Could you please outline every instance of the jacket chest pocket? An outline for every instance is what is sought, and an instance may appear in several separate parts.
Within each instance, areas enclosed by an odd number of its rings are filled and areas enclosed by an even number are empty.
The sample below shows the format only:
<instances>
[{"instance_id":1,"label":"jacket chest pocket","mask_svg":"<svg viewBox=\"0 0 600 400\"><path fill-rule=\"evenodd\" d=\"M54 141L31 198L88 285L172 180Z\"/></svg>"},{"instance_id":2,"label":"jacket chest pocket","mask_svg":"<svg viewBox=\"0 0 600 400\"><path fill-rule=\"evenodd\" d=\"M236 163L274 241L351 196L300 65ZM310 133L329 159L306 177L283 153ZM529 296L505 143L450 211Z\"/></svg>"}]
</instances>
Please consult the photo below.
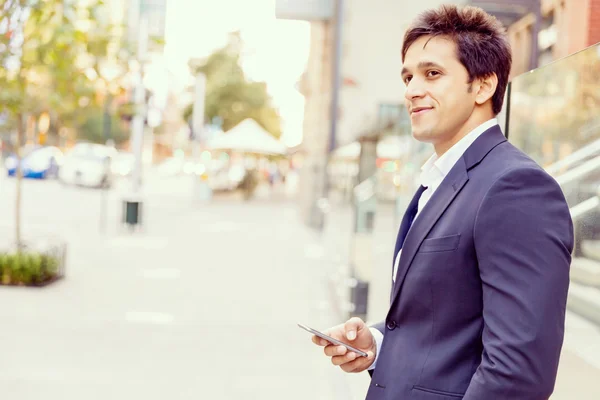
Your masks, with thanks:
<instances>
[{"instance_id":1,"label":"jacket chest pocket","mask_svg":"<svg viewBox=\"0 0 600 400\"><path fill-rule=\"evenodd\" d=\"M460 234L455 234L457 235L452 235L435 238L429 238L424 240L421 245L418 252L421 253L440 252L453 251L457 249L460 241Z\"/></svg>"}]
</instances>

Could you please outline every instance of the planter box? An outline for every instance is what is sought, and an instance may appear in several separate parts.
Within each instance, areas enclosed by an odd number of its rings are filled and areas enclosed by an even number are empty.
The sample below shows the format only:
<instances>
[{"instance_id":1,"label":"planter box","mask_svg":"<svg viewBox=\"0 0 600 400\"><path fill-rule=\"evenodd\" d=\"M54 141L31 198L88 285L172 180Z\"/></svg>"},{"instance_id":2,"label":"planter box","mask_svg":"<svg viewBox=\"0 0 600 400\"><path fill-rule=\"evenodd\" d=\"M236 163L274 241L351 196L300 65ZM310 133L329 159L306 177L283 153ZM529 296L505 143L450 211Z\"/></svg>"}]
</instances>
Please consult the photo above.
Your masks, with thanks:
<instances>
[{"instance_id":1,"label":"planter box","mask_svg":"<svg viewBox=\"0 0 600 400\"><path fill-rule=\"evenodd\" d=\"M43 287L55 282L65 276L66 256L66 244L62 242L43 240L38 240L22 243L20 247L16 245L0 248L0 285L9 286L20 286Z\"/></svg>"}]
</instances>

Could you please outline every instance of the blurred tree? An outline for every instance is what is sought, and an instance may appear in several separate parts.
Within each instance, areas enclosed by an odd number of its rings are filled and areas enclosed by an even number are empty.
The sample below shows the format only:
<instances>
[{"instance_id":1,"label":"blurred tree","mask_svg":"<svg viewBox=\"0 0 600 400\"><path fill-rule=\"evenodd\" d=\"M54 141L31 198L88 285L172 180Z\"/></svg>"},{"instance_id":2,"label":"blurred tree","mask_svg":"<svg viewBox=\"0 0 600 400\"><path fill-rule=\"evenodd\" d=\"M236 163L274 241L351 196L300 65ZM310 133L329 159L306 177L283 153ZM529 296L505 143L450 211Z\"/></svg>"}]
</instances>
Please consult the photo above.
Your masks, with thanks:
<instances>
[{"instance_id":1,"label":"blurred tree","mask_svg":"<svg viewBox=\"0 0 600 400\"><path fill-rule=\"evenodd\" d=\"M77 139L94 143L102 144L106 144L105 119L105 115L103 109L96 107L89 108L81 118L82 122L77 124L76 128L78 133ZM118 118L114 116L110 116L110 137L117 145L121 144L129 139L129 133Z\"/></svg>"},{"instance_id":2,"label":"blurred tree","mask_svg":"<svg viewBox=\"0 0 600 400\"><path fill-rule=\"evenodd\" d=\"M25 141L25 121L31 117L36 118L43 112L49 112L53 120L51 126L58 131L62 126L73 127L76 123L79 108L93 103L97 77L90 69L90 64L98 70L99 60L105 59L110 40L105 34L99 34L97 19L102 11L103 0L92 0L85 2L73 0L3 0L0 4L0 89L0 113L5 113L16 128L15 152L18 160L15 217L15 238L17 246L21 247L21 190L20 149Z\"/></svg>"},{"instance_id":3,"label":"blurred tree","mask_svg":"<svg viewBox=\"0 0 600 400\"><path fill-rule=\"evenodd\" d=\"M204 73L206 78L205 121L211 121L215 117L220 117L223 122L222 128L225 132L247 118L252 118L276 138L281 137L281 123L279 113L271 104L271 99L264 82L252 82L247 79L240 64L240 58L242 46L241 35L237 32L231 34L229 44L211 54L202 65L190 65L193 74ZM184 110L184 119L189 120L193 114L193 103Z\"/></svg>"}]
</instances>

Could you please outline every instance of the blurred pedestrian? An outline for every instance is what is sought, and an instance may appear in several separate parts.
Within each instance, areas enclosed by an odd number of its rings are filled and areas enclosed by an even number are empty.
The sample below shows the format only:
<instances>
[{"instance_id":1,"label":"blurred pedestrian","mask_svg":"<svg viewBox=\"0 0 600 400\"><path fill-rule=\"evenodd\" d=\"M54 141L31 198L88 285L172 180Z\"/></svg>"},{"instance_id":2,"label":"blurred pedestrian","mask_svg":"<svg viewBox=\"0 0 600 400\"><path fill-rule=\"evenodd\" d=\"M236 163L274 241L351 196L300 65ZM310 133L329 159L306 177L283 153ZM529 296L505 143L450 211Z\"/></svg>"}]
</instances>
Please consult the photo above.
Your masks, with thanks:
<instances>
[{"instance_id":1,"label":"blurred pedestrian","mask_svg":"<svg viewBox=\"0 0 600 400\"><path fill-rule=\"evenodd\" d=\"M245 200L249 200L253 197L255 190L258 185L258 178L256 170L251 168L246 169L243 177L240 183L239 187L242 191Z\"/></svg>"}]
</instances>

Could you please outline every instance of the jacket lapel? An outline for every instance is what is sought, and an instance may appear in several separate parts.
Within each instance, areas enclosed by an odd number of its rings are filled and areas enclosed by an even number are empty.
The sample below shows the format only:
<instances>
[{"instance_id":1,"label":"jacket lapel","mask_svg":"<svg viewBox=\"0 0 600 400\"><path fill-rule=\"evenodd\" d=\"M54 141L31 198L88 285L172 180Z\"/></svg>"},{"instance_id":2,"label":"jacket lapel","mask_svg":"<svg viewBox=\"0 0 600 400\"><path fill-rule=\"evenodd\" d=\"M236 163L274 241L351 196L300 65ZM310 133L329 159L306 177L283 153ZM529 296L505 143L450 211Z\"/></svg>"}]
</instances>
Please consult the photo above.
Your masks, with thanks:
<instances>
[{"instance_id":1,"label":"jacket lapel","mask_svg":"<svg viewBox=\"0 0 600 400\"><path fill-rule=\"evenodd\" d=\"M395 282L392 303L397 296L413 259L417 252L420 245L434 225L456 196L468 180L468 176L463 159L461 158L447 175L414 222L405 239L402 248L402 253Z\"/></svg>"},{"instance_id":2,"label":"jacket lapel","mask_svg":"<svg viewBox=\"0 0 600 400\"><path fill-rule=\"evenodd\" d=\"M464 155L460 158L440 185L414 222L407 235L402 246L402 252L392 295L392 304L397 298L407 273L416 254L421 244L435 224L468 181L468 170L479 164L492 149L506 140L500 128L496 125L480 136L467 150Z\"/></svg>"}]
</instances>

